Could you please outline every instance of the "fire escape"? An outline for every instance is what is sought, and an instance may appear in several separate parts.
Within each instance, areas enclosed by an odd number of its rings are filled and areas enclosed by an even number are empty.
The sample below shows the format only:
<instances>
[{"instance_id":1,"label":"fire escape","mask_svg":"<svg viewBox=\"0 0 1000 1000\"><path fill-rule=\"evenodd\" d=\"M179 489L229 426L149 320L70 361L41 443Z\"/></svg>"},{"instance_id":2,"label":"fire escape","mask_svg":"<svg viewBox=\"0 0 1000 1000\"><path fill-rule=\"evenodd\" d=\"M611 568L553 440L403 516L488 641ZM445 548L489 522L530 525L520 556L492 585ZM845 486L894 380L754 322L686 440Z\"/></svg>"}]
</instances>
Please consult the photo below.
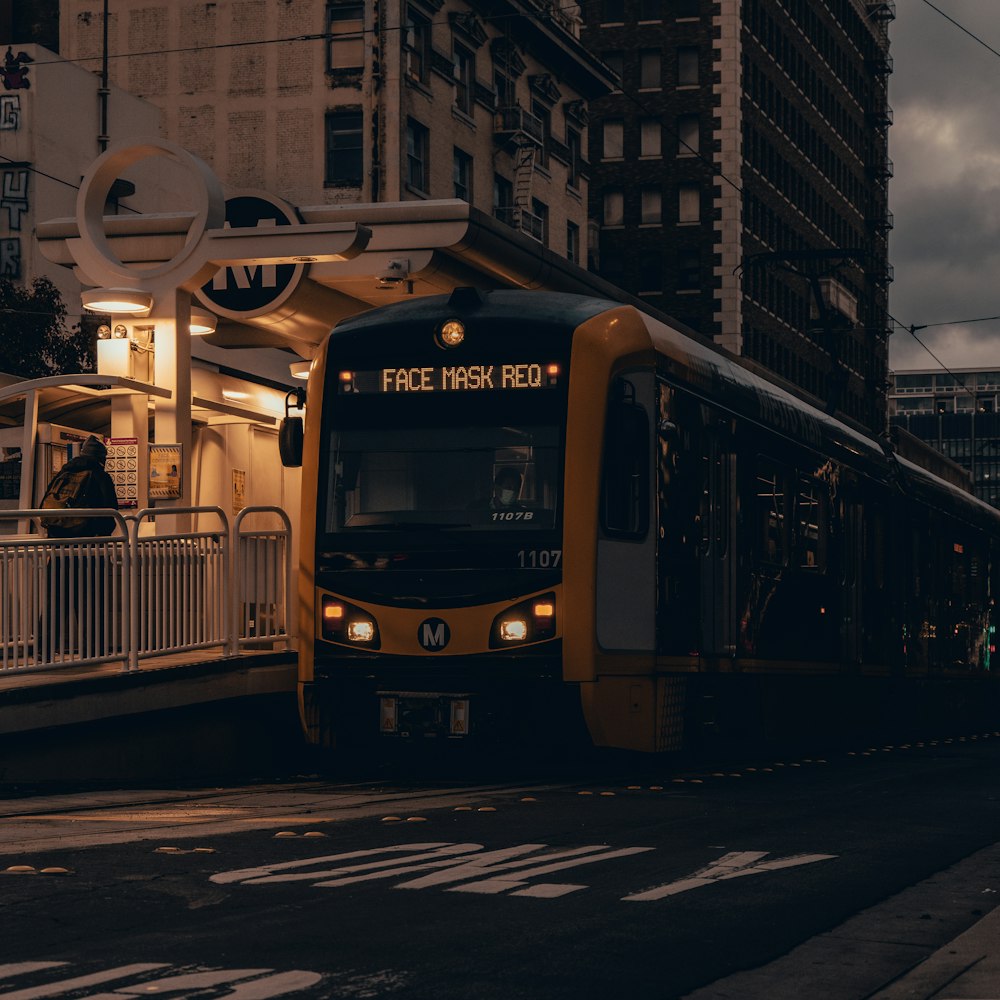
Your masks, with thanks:
<instances>
[{"instance_id":1,"label":"fire escape","mask_svg":"<svg viewBox=\"0 0 1000 1000\"><path fill-rule=\"evenodd\" d=\"M893 217L888 208L888 182L893 173L893 164L888 155L888 134L892 121L892 110L888 102L888 78L892 71L892 60L889 54L888 24L895 18L895 0L868 0L866 5L874 36L874 47L867 61L870 74L869 100L866 115L869 139L866 145L866 161L868 177L874 182L869 189L867 219L870 269L868 275L872 292L864 319L865 325L874 330L878 341L873 352L873 369L868 373L869 399L873 419L887 420L889 384L887 366L889 326L888 310L888 287L893 279L893 270L888 258L888 235L893 226ZM882 356L878 358L880 344Z\"/></svg>"},{"instance_id":2,"label":"fire escape","mask_svg":"<svg viewBox=\"0 0 1000 1000\"><path fill-rule=\"evenodd\" d=\"M496 39L493 46L494 59L506 71L502 75L509 85L497 88L497 105L494 117L494 140L498 153L503 152L511 157L513 168L511 204L497 204L495 208L496 217L513 228L523 232L540 242L544 241L543 220L532 212L532 183L536 158L545 145L545 130L543 121L523 108L515 99L513 81L524 71L524 64L514 46L504 39Z\"/></svg>"}]
</instances>

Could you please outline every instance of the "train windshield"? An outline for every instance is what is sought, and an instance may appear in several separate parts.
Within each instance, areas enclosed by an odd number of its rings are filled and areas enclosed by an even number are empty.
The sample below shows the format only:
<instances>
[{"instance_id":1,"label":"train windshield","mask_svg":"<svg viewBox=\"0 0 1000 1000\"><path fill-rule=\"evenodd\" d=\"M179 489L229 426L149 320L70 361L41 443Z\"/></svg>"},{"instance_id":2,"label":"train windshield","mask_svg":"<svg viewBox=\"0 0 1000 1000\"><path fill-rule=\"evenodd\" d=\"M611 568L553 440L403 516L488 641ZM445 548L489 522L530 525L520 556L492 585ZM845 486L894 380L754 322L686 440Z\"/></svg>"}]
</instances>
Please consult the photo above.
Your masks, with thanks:
<instances>
[{"instance_id":1,"label":"train windshield","mask_svg":"<svg viewBox=\"0 0 1000 1000\"><path fill-rule=\"evenodd\" d=\"M477 426L366 426L337 429L329 436L326 532L357 534L381 531L501 532L553 530L558 521L560 472L560 427L555 424L528 422Z\"/></svg>"}]
</instances>

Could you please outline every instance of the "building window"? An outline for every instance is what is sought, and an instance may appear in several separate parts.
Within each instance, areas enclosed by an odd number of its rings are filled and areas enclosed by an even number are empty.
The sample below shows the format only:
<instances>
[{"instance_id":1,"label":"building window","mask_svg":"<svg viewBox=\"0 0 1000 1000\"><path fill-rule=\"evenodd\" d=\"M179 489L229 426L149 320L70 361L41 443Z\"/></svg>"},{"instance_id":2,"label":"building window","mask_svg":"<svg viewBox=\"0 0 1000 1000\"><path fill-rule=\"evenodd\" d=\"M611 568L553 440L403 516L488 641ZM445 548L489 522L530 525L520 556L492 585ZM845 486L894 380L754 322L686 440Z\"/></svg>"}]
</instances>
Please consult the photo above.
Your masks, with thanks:
<instances>
[{"instance_id":1,"label":"building window","mask_svg":"<svg viewBox=\"0 0 1000 1000\"><path fill-rule=\"evenodd\" d=\"M472 204L473 161L471 156L456 147L454 151L454 197Z\"/></svg>"},{"instance_id":2,"label":"building window","mask_svg":"<svg viewBox=\"0 0 1000 1000\"><path fill-rule=\"evenodd\" d=\"M641 192L641 202L640 223L645 224L659 224L662 219L662 194L659 188L643 188Z\"/></svg>"},{"instance_id":3,"label":"building window","mask_svg":"<svg viewBox=\"0 0 1000 1000\"><path fill-rule=\"evenodd\" d=\"M700 219L700 191L698 185L692 184L679 184L678 189L678 223L683 224L697 223Z\"/></svg>"},{"instance_id":4,"label":"building window","mask_svg":"<svg viewBox=\"0 0 1000 1000\"><path fill-rule=\"evenodd\" d=\"M603 195L603 225L608 226L620 226L624 224L624 198L622 189L609 189Z\"/></svg>"},{"instance_id":5,"label":"building window","mask_svg":"<svg viewBox=\"0 0 1000 1000\"><path fill-rule=\"evenodd\" d=\"M549 164L549 155L551 132L551 111L549 107L540 101L533 99L531 109L532 115L537 118L540 124L542 143L541 148L536 155L536 163L541 166L547 168Z\"/></svg>"},{"instance_id":6,"label":"building window","mask_svg":"<svg viewBox=\"0 0 1000 1000\"><path fill-rule=\"evenodd\" d=\"M496 98L498 108L507 108L514 107L516 103L516 86L514 81L504 73L495 69L494 76L494 87Z\"/></svg>"},{"instance_id":7,"label":"building window","mask_svg":"<svg viewBox=\"0 0 1000 1000\"><path fill-rule=\"evenodd\" d=\"M603 60L610 69L617 75L619 82L619 86L615 88L615 92L620 92L621 88L620 84L624 71L624 56L623 51L618 50L604 52L602 56Z\"/></svg>"},{"instance_id":8,"label":"building window","mask_svg":"<svg viewBox=\"0 0 1000 1000\"><path fill-rule=\"evenodd\" d=\"M697 18L699 15L699 0L675 0L676 7L675 12L676 19L691 18Z\"/></svg>"},{"instance_id":9,"label":"building window","mask_svg":"<svg viewBox=\"0 0 1000 1000\"><path fill-rule=\"evenodd\" d=\"M363 28L363 16L364 8L362 4L332 4L327 6L327 31L330 37L328 43L328 69L340 71L358 71L363 69L365 52Z\"/></svg>"},{"instance_id":10,"label":"building window","mask_svg":"<svg viewBox=\"0 0 1000 1000\"><path fill-rule=\"evenodd\" d=\"M640 75L639 85L642 90L661 89L661 54L659 50L641 50L640 55Z\"/></svg>"},{"instance_id":11,"label":"building window","mask_svg":"<svg viewBox=\"0 0 1000 1000\"><path fill-rule=\"evenodd\" d=\"M677 291L683 291L698 290L700 281L700 259L697 251L679 251L677 261Z\"/></svg>"},{"instance_id":12,"label":"building window","mask_svg":"<svg viewBox=\"0 0 1000 1000\"><path fill-rule=\"evenodd\" d=\"M623 132L624 124L622 119L608 119L603 122L603 159L617 159L623 157Z\"/></svg>"},{"instance_id":13,"label":"building window","mask_svg":"<svg viewBox=\"0 0 1000 1000\"><path fill-rule=\"evenodd\" d=\"M678 117L677 122L678 146L677 155L682 157L687 156L693 156L699 154L699 142L700 132L698 115L683 115Z\"/></svg>"},{"instance_id":14,"label":"building window","mask_svg":"<svg viewBox=\"0 0 1000 1000\"><path fill-rule=\"evenodd\" d=\"M455 82L456 86L455 99L455 108L467 115L473 115L473 86L475 74L475 54L457 44L454 47L453 57L455 69Z\"/></svg>"},{"instance_id":15,"label":"building window","mask_svg":"<svg viewBox=\"0 0 1000 1000\"><path fill-rule=\"evenodd\" d=\"M513 225L514 211L513 185L511 181L499 175L494 175L494 191L493 208L494 216L500 221L508 225Z\"/></svg>"},{"instance_id":16,"label":"building window","mask_svg":"<svg viewBox=\"0 0 1000 1000\"><path fill-rule=\"evenodd\" d=\"M521 230L543 245L547 245L548 233L548 206L537 199L532 199L530 212L522 212L521 219Z\"/></svg>"},{"instance_id":17,"label":"building window","mask_svg":"<svg viewBox=\"0 0 1000 1000\"><path fill-rule=\"evenodd\" d=\"M404 38L404 60L407 76L413 80L423 83L427 83L429 76L430 52L430 22L411 8L407 8Z\"/></svg>"},{"instance_id":18,"label":"building window","mask_svg":"<svg viewBox=\"0 0 1000 1000\"><path fill-rule=\"evenodd\" d=\"M650 248L642 253L639 263L639 292L647 294L662 294L662 286L663 280L661 251L657 249Z\"/></svg>"},{"instance_id":19,"label":"building window","mask_svg":"<svg viewBox=\"0 0 1000 1000\"><path fill-rule=\"evenodd\" d=\"M361 187L363 179L363 115L359 112L329 112L326 116L326 154L325 183L329 185Z\"/></svg>"},{"instance_id":20,"label":"building window","mask_svg":"<svg viewBox=\"0 0 1000 1000\"><path fill-rule=\"evenodd\" d=\"M567 260L578 265L581 263L580 248L580 227L575 223L568 221L566 229L566 252Z\"/></svg>"},{"instance_id":21,"label":"building window","mask_svg":"<svg viewBox=\"0 0 1000 1000\"><path fill-rule=\"evenodd\" d=\"M677 51L677 87L692 86L697 86L699 82L699 53L697 47L680 47Z\"/></svg>"},{"instance_id":22,"label":"building window","mask_svg":"<svg viewBox=\"0 0 1000 1000\"><path fill-rule=\"evenodd\" d=\"M601 23L623 23L625 18L625 0L601 0Z\"/></svg>"},{"instance_id":23,"label":"building window","mask_svg":"<svg viewBox=\"0 0 1000 1000\"><path fill-rule=\"evenodd\" d=\"M407 165L406 180L410 188L423 193L429 193L429 132L427 128L415 120L411 118L407 122Z\"/></svg>"},{"instance_id":24,"label":"building window","mask_svg":"<svg viewBox=\"0 0 1000 1000\"><path fill-rule=\"evenodd\" d=\"M567 185L575 189L579 188L582 154L582 141L581 134L576 130L566 127L566 142L569 154L569 161L567 175Z\"/></svg>"},{"instance_id":25,"label":"building window","mask_svg":"<svg viewBox=\"0 0 1000 1000\"><path fill-rule=\"evenodd\" d=\"M660 121L654 118L645 118L640 120L640 155L646 157L659 157L661 153L661 138L662 132Z\"/></svg>"},{"instance_id":26,"label":"building window","mask_svg":"<svg viewBox=\"0 0 1000 1000\"><path fill-rule=\"evenodd\" d=\"M640 21L658 21L662 19L661 0L640 0L639 5L639 17Z\"/></svg>"}]
</instances>

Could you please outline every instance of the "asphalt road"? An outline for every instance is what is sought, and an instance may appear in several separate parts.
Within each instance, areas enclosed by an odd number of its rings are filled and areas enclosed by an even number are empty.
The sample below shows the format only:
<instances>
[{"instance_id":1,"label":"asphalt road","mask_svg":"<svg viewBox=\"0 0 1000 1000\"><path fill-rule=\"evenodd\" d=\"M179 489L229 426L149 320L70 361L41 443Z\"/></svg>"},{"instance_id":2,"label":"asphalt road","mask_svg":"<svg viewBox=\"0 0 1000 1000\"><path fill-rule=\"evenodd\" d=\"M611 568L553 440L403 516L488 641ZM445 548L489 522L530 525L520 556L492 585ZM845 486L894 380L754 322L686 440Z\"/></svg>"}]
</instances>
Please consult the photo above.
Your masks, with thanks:
<instances>
[{"instance_id":1,"label":"asphalt road","mask_svg":"<svg viewBox=\"0 0 1000 1000\"><path fill-rule=\"evenodd\" d=\"M854 1000L872 994L980 919L1000 898L1000 738L978 733L976 739L835 753L826 758L763 760L687 770L633 761L585 773L476 785L467 780L339 783L317 778L227 789L108 790L12 798L0 802L0 1000L72 996L116 1000L153 993L262 1000L270 996L408 998L555 998L790 997Z\"/></svg>"}]
</instances>

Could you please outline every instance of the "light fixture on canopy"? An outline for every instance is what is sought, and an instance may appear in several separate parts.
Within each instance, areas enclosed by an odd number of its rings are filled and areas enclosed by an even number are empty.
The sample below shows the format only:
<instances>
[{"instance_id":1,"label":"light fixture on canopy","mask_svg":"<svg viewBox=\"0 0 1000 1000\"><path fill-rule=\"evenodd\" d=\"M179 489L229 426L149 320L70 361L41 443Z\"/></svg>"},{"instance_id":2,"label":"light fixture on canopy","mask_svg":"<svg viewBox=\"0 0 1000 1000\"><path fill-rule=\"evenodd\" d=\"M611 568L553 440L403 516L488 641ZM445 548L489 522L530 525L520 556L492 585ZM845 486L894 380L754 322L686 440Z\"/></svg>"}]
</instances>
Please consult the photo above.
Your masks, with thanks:
<instances>
[{"instance_id":1,"label":"light fixture on canopy","mask_svg":"<svg viewBox=\"0 0 1000 1000\"><path fill-rule=\"evenodd\" d=\"M83 307L90 311L114 315L147 315L152 308L153 298L151 293L138 289L114 288L94 288L82 291L81 296Z\"/></svg>"}]
</instances>

